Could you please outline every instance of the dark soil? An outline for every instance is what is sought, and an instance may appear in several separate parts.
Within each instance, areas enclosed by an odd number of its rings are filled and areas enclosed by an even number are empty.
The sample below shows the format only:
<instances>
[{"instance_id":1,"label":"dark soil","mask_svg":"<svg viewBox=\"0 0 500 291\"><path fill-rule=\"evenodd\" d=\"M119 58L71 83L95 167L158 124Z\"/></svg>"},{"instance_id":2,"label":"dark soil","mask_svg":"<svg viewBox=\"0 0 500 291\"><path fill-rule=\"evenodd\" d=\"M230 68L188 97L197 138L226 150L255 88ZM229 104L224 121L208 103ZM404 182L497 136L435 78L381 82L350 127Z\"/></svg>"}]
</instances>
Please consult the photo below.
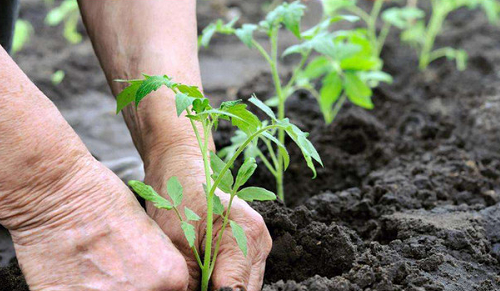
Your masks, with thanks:
<instances>
[{"instance_id":1,"label":"dark soil","mask_svg":"<svg viewBox=\"0 0 500 291\"><path fill-rule=\"evenodd\" d=\"M453 63L445 60L436 61L426 72L418 72L416 56L412 50L400 44L396 35L391 35L383 54L385 70L395 76L394 84L381 86L374 94L375 110L367 111L347 104L332 125L326 127L314 98L300 91L287 102L288 117L302 129L311 133L310 138L321 155L326 167L318 169L318 178L313 181L296 147L289 145L292 161L286 176L287 207L281 202L257 203L253 205L263 216L274 239L273 249L267 263L264 291L336 290L343 291L393 290L432 291L444 290L485 291L500 289L500 113L500 29L490 25L481 13L461 9L453 14L437 44L465 48L469 54L469 67L464 73L457 71ZM263 99L272 95L272 85L266 72L236 88L235 97L247 98L254 92ZM1 288L18 281L20 273L12 267L0 271L0 290L27 290L17 287ZM251 182L273 190L275 180L264 170L260 170ZM226 1L231 8L239 7L252 21L257 12L245 13L246 9L255 9L256 5L237 4L241 1ZM218 147L227 145L230 132L216 134ZM200 9L202 22L214 15ZM217 96L225 95L224 88L211 90ZM102 81L96 81L89 85L100 86ZM207 51L207 57L215 51Z\"/></svg>"}]
</instances>

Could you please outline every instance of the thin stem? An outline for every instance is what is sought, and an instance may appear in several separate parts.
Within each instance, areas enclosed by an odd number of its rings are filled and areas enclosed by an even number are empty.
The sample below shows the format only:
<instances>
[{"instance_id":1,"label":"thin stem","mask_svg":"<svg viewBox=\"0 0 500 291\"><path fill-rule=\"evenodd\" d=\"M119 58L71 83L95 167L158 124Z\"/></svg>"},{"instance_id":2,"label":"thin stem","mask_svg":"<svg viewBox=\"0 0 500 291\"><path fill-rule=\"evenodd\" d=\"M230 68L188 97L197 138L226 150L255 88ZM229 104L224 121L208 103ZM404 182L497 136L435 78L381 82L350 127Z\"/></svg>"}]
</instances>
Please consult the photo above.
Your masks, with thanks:
<instances>
[{"instance_id":1,"label":"thin stem","mask_svg":"<svg viewBox=\"0 0 500 291\"><path fill-rule=\"evenodd\" d=\"M429 63L431 63L433 61L442 57L448 57L449 53L449 48L441 48L433 51L429 54Z\"/></svg>"},{"instance_id":2,"label":"thin stem","mask_svg":"<svg viewBox=\"0 0 500 291\"><path fill-rule=\"evenodd\" d=\"M278 166L278 160L275 154L274 149L270 141L264 138L261 140L263 140L267 147L271 158L272 159L276 169Z\"/></svg>"},{"instance_id":3,"label":"thin stem","mask_svg":"<svg viewBox=\"0 0 500 291\"><path fill-rule=\"evenodd\" d=\"M205 121L202 121L204 133L204 140L202 153L204 165L204 169L206 178L206 188L211 189L207 196L207 217L206 226L205 247L205 251L203 264L202 271L202 290L204 291L208 290L208 285L210 277L210 270L209 272L211 258L212 244L213 220L213 200L214 192L212 188L211 183L210 167L208 155L208 137L212 126Z\"/></svg>"},{"instance_id":4,"label":"thin stem","mask_svg":"<svg viewBox=\"0 0 500 291\"><path fill-rule=\"evenodd\" d=\"M231 194L227 209L223 220L223 224L219 234L218 237L214 251L214 255L212 261L209 271L210 277L212 273L215 266L216 259L219 251L220 246L223 236L225 229L229 220L228 218L229 218L230 211L234 197L236 196L236 193L231 193Z\"/></svg>"},{"instance_id":5,"label":"thin stem","mask_svg":"<svg viewBox=\"0 0 500 291\"><path fill-rule=\"evenodd\" d=\"M376 50L377 57L380 57L381 52L385 44L386 40L391 28L391 24L386 22L382 28L382 29L379 35L377 43L378 43Z\"/></svg>"},{"instance_id":6,"label":"thin stem","mask_svg":"<svg viewBox=\"0 0 500 291\"><path fill-rule=\"evenodd\" d=\"M257 155L260 157L264 164L273 175L276 176L276 171L269 161L265 156L260 150L258 150Z\"/></svg>"},{"instance_id":7,"label":"thin stem","mask_svg":"<svg viewBox=\"0 0 500 291\"><path fill-rule=\"evenodd\" d=\"M291 87L293 87L296 79L299 73L302 69L305 64L311 53L311 50L309 50L309 51L303 54L302 55L301 61L299 63L295 68L289 81L284 88L284 92L287 93L289 92ZM290 96L286 96L285 99L289 97Z\"/></svg>"},{"instance_id":8,"label":"thin stem","mask_svg":"<svg viewBox=\"0 0 500 291\"><path fill-rule=\"evenodd\" d=\"M270 63L272 76L274 82L276 93L278 97L278 119L281 120L285 118L285 97L283 94L282 86L277 67L277 52L278 46L277 42L278 34L278 30L276 27L272 32L270 37L271 43L271 54L272 62ZM283 176L284 169L283 168L283 156L281 152L277 148L277 155L278 163L276 179L277 189L277 194L280 199L284 202ZM278 128L278 139L283 146L285 142L285 133L282 128Z\"/></svg>"},{"instance_id":9,"label":"thin stem","mask_svg":"<svg viewBox=\"0 0 500 291\"><path fill-rule=\"evenodd\" d=\"M340 110L345 102L347 98L346 94L342 94L342 95L338 101L336 103L333 109L332 114L330 121L330 124L334 121Z\"/></svg>"},{"instance_id":10,"label":"thin stem","mask_svg":"<svg viewBox=\"0 0 500 291\"><path fill-rule=\"evenodd\" d=\"M372 43L372 47L374 47L378 55L379 42L378 44L378 41L376 27L376 23L380 14L383 4L383 0L376 0L374 4L370 15L370 19L367 25L368 29L369 37Z\"/></svg>"},{"instance_id":11,"label":"thin stem","mask_svg":"<svg viewBox=\"0 0 500 291\"><path fill-rule=\"evenodd\" d=\"M368 25L370 21L370 15L360 8L355 5L348 8L346 9L349 11L359 17Z\"/></svg>"},{"instance_id":12,"label":"thin stem","mask_svg":"<svg viewBox=\"0 0 500 291\"><path fill-rule=\"evenodd\" d=\"M420 55L419 66L420 70L425 70L430 62L430 54L432 50L436 37L440 30L443 22L449 12L440 6L436 2L432 1L432 14L427 28L427 32L425 36L425 41Z\"/></svg>"}]
</instances>

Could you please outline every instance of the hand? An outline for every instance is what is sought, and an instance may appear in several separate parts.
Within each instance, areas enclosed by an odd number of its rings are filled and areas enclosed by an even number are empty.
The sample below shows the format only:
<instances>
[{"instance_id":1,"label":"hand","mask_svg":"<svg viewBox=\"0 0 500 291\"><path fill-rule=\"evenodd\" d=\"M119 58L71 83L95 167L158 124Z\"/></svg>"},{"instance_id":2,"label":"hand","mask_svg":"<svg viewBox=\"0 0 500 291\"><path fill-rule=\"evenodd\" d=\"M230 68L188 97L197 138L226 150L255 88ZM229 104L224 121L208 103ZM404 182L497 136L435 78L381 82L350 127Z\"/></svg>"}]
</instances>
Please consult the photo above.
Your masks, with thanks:
<instances>
[{"instance_id":1,"label":"hand","mask_svg":"<svg viewBox=\"0 0 500 291\"><path fill-rule=\"evenodd\" d=\"M43 185L50 186L32 197L39 197L30 203L31 207L48 210L35 217L22 216L18 213L12 216L16 222L24 221L25 226L10 224L18 259L31 290L159 290L186 290L188 283L188 272L185 260L169 239L153 221L149 219L127 187L109 170L93 159L75 166L66 176L54 181L45 180Z\"/></svg>"},{"instance_id":2,"label":"hand","mask_svg":"<svg viewBox=\"0 0 500 291\"><path fill-rule=\"evenodd\" d=\"M231 287L235 289L254 291L261 290L266 259L272 246L272 241L262 217L245 202L235 197L229 217L244 228L248 241L248 253L246 258L237 245L229 226L225 230L212 277L212 284L214 288ZM145 182L150 185L164 197L168 197L166 191L166 181L172 176L177 176L184 189L184 199L180 209L186 206L196 212L203 219L194 225L197 232L197 238L195 245L203 259L205 235L206 207L206 199L202 185L205 181L202 159L198 149L194 147L185 146L171 148L167 151L148 159L153 162L146 166L146 177ZM147 211L174 243L186 259L190 275L189 290L195 290L199 288L201 276L199 267L179 225L178 219L172 211L160 210L148 203ZM214 231L213 246L214 246L222 225L222 219L219 215L214 217ZM220 197L223 204L227 205L230 196L219 191L215 193Z\"/></svg>"}]
</instances>

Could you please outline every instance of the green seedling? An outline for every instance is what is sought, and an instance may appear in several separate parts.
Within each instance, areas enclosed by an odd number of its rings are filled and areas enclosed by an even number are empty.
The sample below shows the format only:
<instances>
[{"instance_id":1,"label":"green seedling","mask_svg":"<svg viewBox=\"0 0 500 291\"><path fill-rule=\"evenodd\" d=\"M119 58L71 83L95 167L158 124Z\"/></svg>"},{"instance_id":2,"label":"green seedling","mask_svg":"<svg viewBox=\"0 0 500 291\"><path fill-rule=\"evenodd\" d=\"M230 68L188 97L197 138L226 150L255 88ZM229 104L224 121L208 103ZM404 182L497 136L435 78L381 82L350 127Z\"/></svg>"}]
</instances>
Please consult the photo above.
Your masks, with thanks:
<instances>
[{"instance_id":1,"label":"green seedling","mask_svg":"<svg viewBox=\"0 0 500 291\"><path fill-rule=\"evenodd\" d=\"M188 118L194 131L202 155L205 175L205 183L203 187L206 193L207 204L206 213L206 238L203 259L195 246L196 232L191 222L201 220L200 216L190 209L184 206L182 212L183 188L177 177L171 177L167 183L167 193L170 200L161 196L151 187L139 181L130 181L129 185L143 198L153 203L157 208L175 211L180 221L180 225L202 271L201 290L208 290L208 284L215 265L223 234L228 224L237 243L245 256L247 252L247 241L244 229L235 222L229 219L233 198L238 197L246 201L276 200L276 195L266 189L255 187L242 188L257 168L257 164L254 158L246 158L234 178L231 169L237 158L258 139L264 139L274 143L283 155L282 166L285 170L289 163L289 157L284 145L273 136L274 130L281 129L300 147L307 162L314 169L313 159L321 164L321 159L304 132L284 118L277 118L270 108L254 96L248 100L267 114L269 121L261 122L240 100L223 102L217 109L210 106L209 101L197 87L174 82L172 78L165 76L152 76L144 75L144 79L123 81L130 84L117 97L117 113L132 102L137 106L147 95L163 86L171 90L175 95L176 112L179 117ZM222 160L215 154L208 151L209 137L212 131L217 129L219 122L228 121L246 134L244 140L227 163ZM223 217L223 225L215 241L215 247L212 248L214 214ZM216 193L216 188L228 194L230 198L225 209Z\"/></svg>"},{"instance_id":2,"label":"green seedling","mask_svg":"<svg viewBox=\"0 0 500 291\"><path fill-rule=\"evenodd\" d=\"M306 90L312 93L317 99L327 124L332 122L342 106L347 99L356 105L370 109L374 106L371 101L372 92L371 87L377 85L381 81L391 81L391 77L380 71L381 61L378 57L373 57L371 44L361 32L357 30L350 31L344 30L329 32L331 25L339 21L357 21L358 17L346 15L325 16L317 25L305 31L301 31L301 21L306 7L298 1L291 3L283 3L267 14L264 20L256 24L244 24L239 28L234 28L236 19L226 24L219 20L204 29L200 39L200 45L206 47L216 33L237 36L249 49L256 49L269 64L276 95L265 102L268 106L277 107L278 120L285 119L285 102L296 90ZM270 159L255 145L247 149L246 156L259 157L276 179L278 197L284 201L283 176L283 152L278 148L274 148L274 144L269 140L263 139ZM296 54L300 55L300 60L295 66L291 77L286 83L282 83L279 72L278 64L278 37L282 26L293 34L299 43L285 49L281 57ZM219 153L227 160L230 159L245 137L245 132L238 132L232 140L233 144ZM253 36L258 33L263 35L269 43L270 51L266 50ZM275 132L280 145L285 143L285 131L279 127ZM314 85L319 79L322 85L320 91L316 90ZM319 55L313 61L308 62L313 55Z\"/></svg>"},{"instance_id":3,"label":"green seedling","mask_svg":"<svg viewBox=\"0 0 500 291\"><path fill-rule=\"evenodd\" d=\"M14 54L18 52L29 42L31 37L33 33L33 28L30 22L25 20L19 19L16 22L15 26L13 39L12 46L12 53Z\"/></svg>"},{"instance_id":4,"label":"green seedling","mask_svg":"<svg viewBox=\"0 0 500 291\"><path fill-rule=\"evenodd\" d=\"M496 0L449 0L445 1L439 0L430 0L432 9L429 21L426 24L424 17L414 18L408 18L398 27L402 29L401 40L409 44L416 49L419 56L419 68L424 71L432 61L445 57L450 60L455 60L456 64L458 70L462 71L466 69L468 56L465 50L446 47L435 49L434 45L436 38L442 31L443 26L446 19L451 12L464 7L471 9L475 9L482 6L491 23L498 23L499 19L500 3ZM422 15L424 15L424 11L420 10Z\"/></svg>"},{"instance_id":5,"label":"green seedling","mask_svg":"<svg viewBox=\"0 0 500 291\"><path fill-rule=\"evenodd\" d=\"M339 11L346 10L361 18L367 27L364 31L373 48L372 52L375 57L379 57L384 46L388 35L392 27L397 27L402 29L411 21L423 18L426 14L421 10L413 6L399 7L395 7L382 11L385 0L375 0L372 8L370 12L366 12L357 6L357 0L324 0L324 9L326 14L332 16L338 15ZM377 29L377 24L381 18L383 21L383 25L379 32Z\"/></svg>"},{"instance_id":6,"label":"green seedling","mask_svg":"<svg viewBox=\"0 0 500 291\"><path fill-rule=\"evenodd\" d=\"M64 0L59 6L54 8L50 10L45 19L45 23L50 26L56 26L64 22L64 30L63 35L67 41L73 44L81 43L82 39L82 35L77 31L77 27L80 15L79 12L78 4L76 0Z\"/></svg>"}]
</instances>

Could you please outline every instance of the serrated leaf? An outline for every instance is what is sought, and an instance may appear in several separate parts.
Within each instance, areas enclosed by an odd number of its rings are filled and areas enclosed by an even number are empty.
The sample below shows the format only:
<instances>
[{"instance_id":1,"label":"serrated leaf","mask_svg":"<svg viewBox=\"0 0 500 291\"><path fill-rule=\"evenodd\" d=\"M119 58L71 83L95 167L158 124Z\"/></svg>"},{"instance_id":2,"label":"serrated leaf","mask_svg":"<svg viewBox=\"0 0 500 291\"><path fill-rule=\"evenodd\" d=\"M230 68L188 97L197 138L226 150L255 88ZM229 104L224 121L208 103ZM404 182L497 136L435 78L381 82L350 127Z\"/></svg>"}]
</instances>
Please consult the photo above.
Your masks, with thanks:
<instances>
[{"instance_id":1,"label":"serrated leaf","mask_svg":"<svg viewBox=\"0 0 500 291\"><path fill-rule=\"evenodd\" d=\"M169 196L172 200L175 207L179 206L182 202L183 194L183 189L181 184L176 176L172 176L167 182L167 192Z\"/></svg>"},{"instance_id":2,"label":"serrated leaf","mask_svg":"<svg viewBox=\"0 0 500 291\"><path fill-rule=\"evenodd\" d=\"M253 47L252 40L253 42L253 33L258 27L257 25L253 24L243 24L243 26L235 31L236 36L248 47L251 48Z\"/></svg>"},{"instance_id":3,"label":"serrated leaf","mask_svg":"<svg viewBox=\"0 0 500 291\"><path fill-rule=\"evenodd\" d=\"M213 174L212 176L214 180L218 179L219 176L221 172L226 165L226 163L219 158L215 153L211 152L210 153L210 163ZM230 170L228 169L223 175L221 180L217 187L226 193L231 193L231 190L233 185L234 179Z\"/></svg>"},{"instance_id":4,"label":"serrated leaf","mask_svg":"<svg viewBox=\"0 0 500 291\"><path fill-rule=\"evenodd\" d=\"M191 106L195 98L189 96L183 93L177 93L175 97L176 111L178 117L190 106Z\"/></svg>"},{"instance_id":5,"label":"serrated leaf","mask_svg":"<svg viewBox=\"0 0 500 291\"><path fill-rule=\"evenodd\" d=\"M381 67L381 61L379 58L370 56L361 56L357 55L357 56L352 57L341 60L340 66L342 70L346 70L365 71L374 70L380 67Z\"/></svg>"},{"instance_id":6,"label":"serrated leaf","mask_svg":"<svg viewBox=\"0 0 500 291\"><path fill-rule=\"evenodd\" d=\"M221 202L220 198L216 195L214 193L213 200L213 212L218 215L222 216L224 212L224 207Z\"/></svg>"},{"instance_id":7,"label":"serrated leaf","mask_svg":"<svg viewBox=\"0 0 500 291\"><path fill-rule=\"evenodd\" d=\"M333 121L332 111L332 107L334 103L338 100L342 92L343 86L342 88L343 82L339 75L335 72L332 72L324 78L322 83L322 87L320 91L320 98L319 102L320 108L324 116L326 123L329 124Z\"/></svg>"},{"instance_id":8,"label":"serrated leaf","mask_svg":"<svg viewBox=\"0 0 500 291\"><path fill-rule=\"evenodd\" d=\"M197 86L191 86L182 84L178 84L176 87L180 92L185 94L189 96L189 97L200 98L204 98L204 96Z\"/></svg>"},{"instance_id":9,"label":"serrated leaf","mask_svg":"<svg viewBox=\"0 0 500 291\"><path fill-rule=\"evenodd\" d=\"M355 73L351 72L345 72L345 81L344 85L345 87L345 91L350 101L356 105L368 109L372 109L374 106L371 100L372 92L368 85L363 82Z\"/></svg>"},{"instance_id":10,"label":"serrated leaf","mask_svg":"<svg viewBox=\"0 0 500 291\"><path fill-rule=\"evenodd\" d=\"M241 199L249 202L258 201L263 201L276 200L276 195L270 191L267 190L263 188L257 187L247 187L237 192L237 196Z\"/></svg>"},{"instance_id":11,"label":"serrated leaf","mask_svg":"<svg viewBox=\"0 0 500 291\"><path fill-rule=\"evenodd\" d=\"M257 98L255 94L249 99L249 102L255 105L256 106L269 116L272 120L276 120L276 117L272 109L261 101L261 100Z\"/></svg>"},{"instance_id":12,"label":"serrated leaf","mask_svg":"<svg viewBox=\"0 0 500 291\"><path fill-rule=\"evenodd\" d=\"M201 218L193 211L187 207L185 207L184 210L187 220L192 221L199 221Z\"/></svg>"},{"instance_id":13,"label":"serrated leaf","mask_svg":"<svg viewBox=\"0 0 500 291\"><path fill-rule=\"evenodd\" d=\"M136 93L141 84L139 83L134 83L125 88L118 94L116 98L117 102L117 106L116 113L117 114L130 103L134 102L136 95Z\"/></svg>"},{"instance_id":14,"label":"serrated leaf","mask_svg":"<svg viewBox=\"0 0 500 291\"><path fill-rule=\"evenodd\" d=\"M209 108L210 108L209 101L207 98L196 98L193 102L192 107L193 105L193 109L197 114L201 113Z\"/></svg>"},{"instance_id":15,"label":"serrated leaf","mask_svg":"<svg viewBox=\"0 0 500 291\"><path fill-rule=\"evenodd\" d=\"M183 223L182 221L181 227L186 238L188 242L190 247L194 247L195 240L196 238L196 234L194 226L184 221Z\"/></svg>"},{"instance_id":16,"label":"serrated leaf","mask_svg":"<svg viewBox=\"0 0 500 291\"><path fill-rule=\"evenodd\" d=\"M240 249L243 253L246 258L247 255L247 237L246 237L244 229L235 222L231 220L230 219L230 224L232 231L232 233Z\"/></svg>"},{"instance_id":17,"label":"serrated leaf","mask_svg":"<svg viewBox=\"0 0 500 291\"><path fill-rule=\"evenodd\" d=\"M145 78L139 87L136 92L135 100L136 106L138 106L141 100L146 97L146 96L152 92L157 90L163 85L169 85L170 81L167 77L158 75L153 76L149 76L145 75Z\"/></svg>"},{"instance_id":18,"label":"serrated leaf","mask_svg":"<svg viewBox=\"0 0 500 291\"><path fill-rule=\"evenodd\" d=\"M140 181L130 180L128 184L139 196L148 201L152 202L154 206L160 209L164 209L171 210L173 207L171 203L167 200L159 195L151 186L147 185Z\"/></svg>"},{"instance_id":19,"label":"serrated leaf","mask_svg":"<svg viewBox=\"0 0 500 291\"><path fill-rule=\"evenodd\" d=\"M236 190L246 183L251 176L252 176L254 172L257 167L257 164L255 159L250 157L246 159L238 171L238 172L235 183L235 190Z\"/></svg>"}]
</instances>

